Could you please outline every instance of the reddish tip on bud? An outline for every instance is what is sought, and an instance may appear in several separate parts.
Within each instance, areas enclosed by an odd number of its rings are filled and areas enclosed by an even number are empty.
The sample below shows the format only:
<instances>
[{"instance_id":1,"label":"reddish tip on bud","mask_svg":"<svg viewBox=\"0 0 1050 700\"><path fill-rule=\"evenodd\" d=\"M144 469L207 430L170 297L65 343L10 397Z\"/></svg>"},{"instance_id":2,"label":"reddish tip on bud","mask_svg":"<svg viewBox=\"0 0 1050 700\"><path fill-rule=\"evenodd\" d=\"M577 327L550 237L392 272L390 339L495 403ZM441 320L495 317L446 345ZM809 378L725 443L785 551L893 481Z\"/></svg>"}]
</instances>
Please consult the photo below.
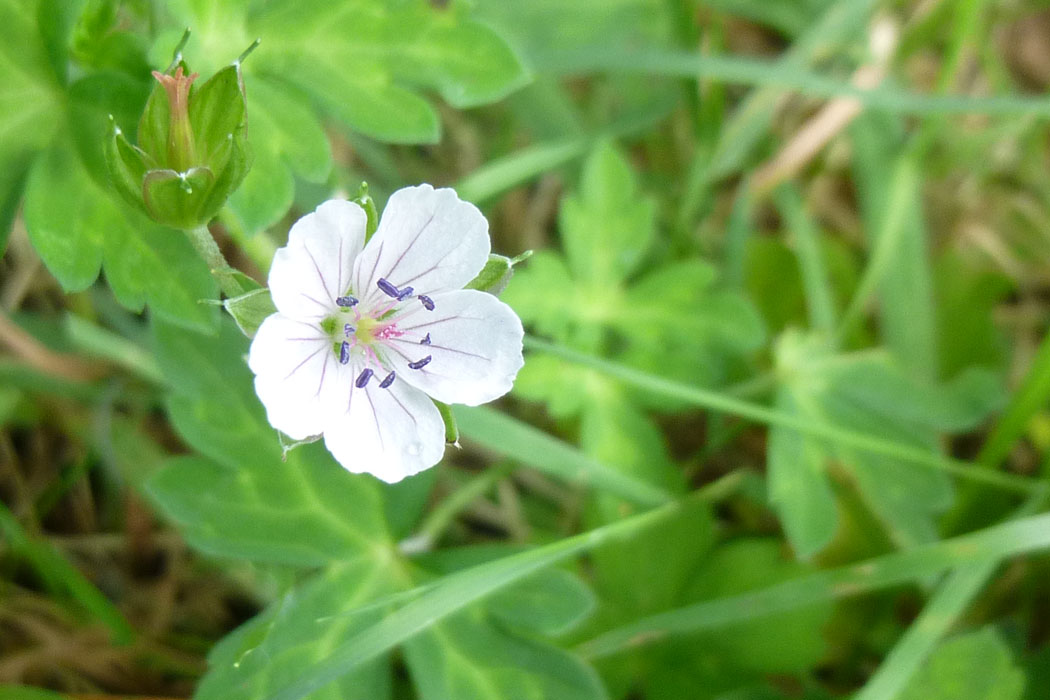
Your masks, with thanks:
<instances>
[{"instance_id":1,"label":"reddish tip on bud","mask_svg":"<svg viewBox=\"0 0 1050 700\"><path fill-rule=\"evenodd\" d=\"M188 111L190 90L193 82L199 74L184 75L183 67L179 65L172 76L155 71L151 72L167 93L170 113L170 123L167 146L169 162L176 171L184 171L196 163L196 146Z\"/></svg>"}]
</instances>

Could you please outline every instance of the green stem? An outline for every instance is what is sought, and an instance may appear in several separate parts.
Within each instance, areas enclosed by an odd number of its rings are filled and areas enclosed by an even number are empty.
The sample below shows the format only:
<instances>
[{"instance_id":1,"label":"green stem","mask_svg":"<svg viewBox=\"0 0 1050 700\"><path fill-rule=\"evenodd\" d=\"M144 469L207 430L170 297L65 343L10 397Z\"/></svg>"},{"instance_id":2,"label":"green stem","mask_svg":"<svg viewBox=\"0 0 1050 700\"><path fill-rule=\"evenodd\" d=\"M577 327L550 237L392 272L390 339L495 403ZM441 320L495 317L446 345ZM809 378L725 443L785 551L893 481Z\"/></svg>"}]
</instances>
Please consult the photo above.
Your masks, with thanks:
<instances>
[{"instance_id":1,"label":"green stem","mask_svg":"<svg viewBox=\"0 0 1050 700\"><path fill-rule=\"evenodd\" d=\"M212 274L218 282L221 290L228 297L240 296L248 291L241 285L236 276L236 270L229 265L207 227L207 225L187 230L188 238L201 258L206 262Z\"/></svg>"},{"instance_id":2,"label":"green stem","mask_svg":"<svg viewBox=\"0 0 1050 700\"><path fill-rule=\"evenodd\" d=\"M514 465L506 463L496 468L488 469L464 484L437 505L421 525L419 534L427 544L436 543L447 528L461 512L514 470Z\"/></svg>"}]
</instances>

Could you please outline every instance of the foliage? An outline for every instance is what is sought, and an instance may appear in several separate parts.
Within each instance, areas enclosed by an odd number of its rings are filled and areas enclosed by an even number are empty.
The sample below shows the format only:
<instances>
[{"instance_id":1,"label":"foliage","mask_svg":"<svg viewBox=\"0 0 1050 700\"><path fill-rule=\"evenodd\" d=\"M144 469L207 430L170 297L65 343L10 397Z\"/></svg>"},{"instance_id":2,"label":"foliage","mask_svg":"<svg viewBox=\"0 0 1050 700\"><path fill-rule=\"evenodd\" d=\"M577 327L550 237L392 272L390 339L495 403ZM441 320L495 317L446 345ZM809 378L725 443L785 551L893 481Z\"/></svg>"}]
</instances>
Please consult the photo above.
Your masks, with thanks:
<instances>
[{"instance_id":1,"label":"foliage","mask_svg":"<svg viewBox=\"0 0 1050 700\"><path fill-rule=\"evenodd\" d=\"M832 0L534 0L0 0L0 528L0 700L114 695L246 700L529 700L1038 699L1050 678L1047 452L1050 448L1050 341L1046 335L1049 196L1046 172L1047 13L1016 3ZM370 236L390 192L421 181L454 188L488 217L494 255L469 287L502 297L526 324L526 363L509 395L493 406L440 406L450 444L441 465L394 485L343 470L317 439L292 444L270 426L246 360L251 338L276 307L265 282L292 221L333 196L361 203ZM154 76L199 70L183 122Z\"/></svg>"}]
</instances>

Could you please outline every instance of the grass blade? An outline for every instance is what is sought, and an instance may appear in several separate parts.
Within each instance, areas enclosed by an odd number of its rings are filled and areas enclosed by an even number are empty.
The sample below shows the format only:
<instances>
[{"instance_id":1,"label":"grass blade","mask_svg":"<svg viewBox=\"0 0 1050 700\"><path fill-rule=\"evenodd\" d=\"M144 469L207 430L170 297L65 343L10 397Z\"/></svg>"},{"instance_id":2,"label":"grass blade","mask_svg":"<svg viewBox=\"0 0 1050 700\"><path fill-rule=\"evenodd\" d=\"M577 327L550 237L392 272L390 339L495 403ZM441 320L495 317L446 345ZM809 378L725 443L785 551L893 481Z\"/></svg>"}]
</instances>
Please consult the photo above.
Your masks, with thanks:
<instances>
[{"instance_id":1,"label":"grass blade","mask_svg":"<svg viewBox=\"0 0 1050 700\"><path fill-rule=\"evenodd\" d=\"M834 441L840 444L905 461L916 465L939 470L974 481L1021 493L1032 493L1042 489L1042 484L1027 478L1009 474L977 469L970 463L829 424L813 421L738 399L716 391L689 386L628 367L527 336L525 342L527 348L551 354L600 372L658 396L677 399L701 407L734 415L765 424L780 426Z\"/></svg>"},{"instance_id":2,"label":"grass blade","mask_svg":"<svg viewBox=\"0 0 1050 700\"><path fill-rule=\"evenodd\" d=\"M486 448L556 477L618 495L628 501L645 506L663 505L671 500L670 494L592 459L573 447L527 424L490 408L455 406L454 411L462 436Z\"/></svg>"},{"instance_id":3,"label":"grass blade","mask_svg":"<svg viewBox=\"0 0 1050 700\"><path fill-rule=\"evenodd\" d=\"M553 72L564 75L599 73L637 73L675 77L712 78L730 83L763 86L820 98L854 98L866 107L893 113L927 115L976 114L1005 116L1012 115L1033 115L1050 119L1050 99L1013 96L978 97L916 94L884 87L863 90L847 82L811 71L800 66L736 56L714 56L653 48L633 51L593 51L567 52L551 57L550 66Z\"/></svg>"},{"instance_id":4,"label":"grass blade","mask_svg":"<svg viewBox=\"0 0 1050 700\"><path fill-rule=\"evenodd\" d=\"M812 328L832 337L835 326L835 313L832 289L824 261L818 231L807 213L800 193L794 185L787 183L778 189L775 194L775 201L786 226L795 237L795 252L801 269L810 321Z\"/></svg>"},{"instance_id":5,"label":"grass blade","mask_svg":"<svg viewBox=\"0 0 1050 700\"><path fill-rule=\"evenodd\" d=\"M995 563L1014 555L1050 547L1050 513L1020 519L956 538L897 552L856 564L804 576L753 592L704 602L654 615L605 633L577 647L579 653L590 660L629 650L674 635L709 629L821 602L846 597L915 581L959 566ZM974 586L975 575L956 584L952 595L957 598Z\"/></svg>"},{"instance_id":6,"label":"grass blade","mask_svg":"<svg viewBox=\"0 0 1050 700\"><path fill-rule=\"evenodd\" d=\"M992 577L998 567L999 562L993 560L957 569L947 577L916 619L886 657L881 665L853 700L893 700L903 689L933 651L940 640ZM1038 510L1044 499L1043 494L1039 494L1029 500L1018 512L1019 516L1029 515Z\"/></svg>"},{"instance_id":7,"label":"grass blade","mask_svg":"<svg viewBox=\"0 0 1050 700\"><path fill-rule=\"evenodd\" d=\"M30 536L22 527L16 518L4 505L0 503L0 540L12 551L22 556L39 575L49 589L55 594L68 596L92 617L102 623L109 629L114 641L119 644L127 644L133 640L134 634L129 624L119 610L99 590L48 543Z\"/></svg>"},{"instance_id":8,"label":"grass blade","mask_svg":"<svg viewBox=\"0 0 1050 700\"><path fill-rule=\"evenodd\" d=\"M741 473L734 473L683 499L626 519L544 546L477 566L449 575L434 584L417 598L391 613L347 642L335 648L326 660L308 670L268 698L268 700L299 700L372 659L376 658L432 625L492 593L541 569L615 539L628 537L676 513L692 499L715 501L734 491L743 478Z\"/></svg>"}]
</instances>

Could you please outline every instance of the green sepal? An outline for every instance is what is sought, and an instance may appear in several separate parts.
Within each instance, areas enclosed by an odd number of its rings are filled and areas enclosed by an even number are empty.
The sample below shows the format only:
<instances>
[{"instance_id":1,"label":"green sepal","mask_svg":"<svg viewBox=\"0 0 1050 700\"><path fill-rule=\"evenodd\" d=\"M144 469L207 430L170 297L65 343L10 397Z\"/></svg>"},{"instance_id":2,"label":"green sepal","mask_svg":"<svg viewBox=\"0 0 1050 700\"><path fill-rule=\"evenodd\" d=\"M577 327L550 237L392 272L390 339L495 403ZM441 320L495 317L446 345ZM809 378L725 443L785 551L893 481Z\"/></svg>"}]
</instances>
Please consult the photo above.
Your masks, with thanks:
<instances>
[{"instance_id":1,"label":"green sepal","mask_svg":"<svg viewBox=\"0 0 1050 700\"><path fill-rule=\"evenodd\" d=\"M159 223L177 228L190 229L206 223L207 219L201 220L201 213L215 179L214 175L208 168L192 168L183 174L170 169L149 171L144 177L142 189L142 196L147 211L152 218Z\"/></svg>"},{"instance_id":2,"label":"green sepal","mask_svg":"<svg viewBox=\"0 0 1050 700\"><path fill-rule=\"evenodd\" d=\"M151 168L152 160L145 152L128 142L122 131L113 123L110 137L105 143L104 154L111 182L121 198L138 210L148 213L144 205L142 185L146 174Z\"/></svg>"},{"instance_id":3,"label":"green sepal","mask_svg":"<svg viewBox=\"0 0 1050 700\"><path fill-rule=\"evenodd\" d=\"M213 160L236 132L246 130L246 104L239 64L233 64L219 71L197 89L191 92L188 109L198 153L203 165L217 169L222 167Z\"/></svg>"},{"instance_id":4,"label":"green sepal","mask_svg":"<svg viewBox=\"0 0 1050 700\"><path fill-rule=\"evenodd\" d=\"M505 289L513 275L513 269L516 264L523 261L532 255L531 249L512 259L496 254L490 254L489 258L482 270L465 288L478 290L487 292L497 296Z\"/></svg>"},{"instance_id":5,"label":"green sepal","mask_svg":"<svg viewBox=\"0 0 1050 700\"><path fill-rule=\"evenodd\" d=\"M378 215L375 203L369 192L369 187L367 182L362 182L359 188L357 195L352 201L356 203L364 209L367 218L366 223L366 230L365 241L367 242L374 234L378 226Z\"/></svg>"},{"instance_id":6,"label":"green sepal","mask_svg":"<svg viewBox=\"0 0 1050 700\"><path fill-rule=\"evenodd\" d=\"M137 138L138 147L151 156L159 163L166 163L169 131L171 117L170 106L167 93L160 82L154 81L153 87L146 104L138 125ZM182 67L185 73L189 73L185 63L180 61L178 65Z\"/></svg>"},{"instance_id":7,"label":"green sepal","mask_svg":"<svg viewBox=\"0 0 1050 700\"><path fill-rule=\"evenodd\" d=\"M227 298L223 303L224 307L234 319L239 329L249 338L253 337L264 320L277 311L268 288L259 288L237 297Z\"/></svg>"},{"instance_id":8,"label":"green sepal","mask_svg":"<svg viewBox=\"0 0 1050 700\"><path fill-rule=\"evenodd\" d=\"M449 405L432 399L433 403L438 409L445 426L445 440L447 444L459 446L459 432L455 417Z\"/></svg>"}]
</instances>

